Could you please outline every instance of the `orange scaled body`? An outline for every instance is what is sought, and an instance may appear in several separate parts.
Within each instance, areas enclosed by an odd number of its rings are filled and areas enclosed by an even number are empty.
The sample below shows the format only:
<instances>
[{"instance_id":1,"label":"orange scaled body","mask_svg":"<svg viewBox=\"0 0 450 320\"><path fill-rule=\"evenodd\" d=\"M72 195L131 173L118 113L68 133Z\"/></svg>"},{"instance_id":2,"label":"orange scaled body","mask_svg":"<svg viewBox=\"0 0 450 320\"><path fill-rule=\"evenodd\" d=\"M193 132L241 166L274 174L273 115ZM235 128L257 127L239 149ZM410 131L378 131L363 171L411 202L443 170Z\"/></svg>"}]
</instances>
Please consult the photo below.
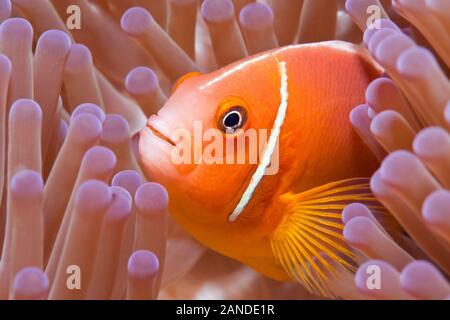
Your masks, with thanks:
<instances>
[{"instance_id":1,"label":"orange scaled body","mask_svg":"<svg viewBox=\"0 0 450 320\"><path fill-rule=\"evenodd\" d=\"M199 241L218 252L235 259L274 279L285 280L296 278L311 290L326 294L325 276L319 281L304 267L317 261L316 277L320 278L321 271L328 269L326 261L321 261L320 255L327 253L330 260L339 263L343 248L332 244L341 242L338 213L330 213L330 219L325 215L331 210L323 211L319 199L325 199L325 203L334 203L329 208L340 208L342 203L353 199L349 197L330 197L322 190L317 191L318 196L312 197L307 193L328 184L354 178L368 178L378 166L378 162L352 129L349 119L350 109L364 102L365 89L372 80L380 75L380 71L368 61L358 47L339 41L318 44L291 46L254 56L209 74L187 77L156 116L151 117L147 128L142 131L140 142L141 159L149 178L164 185L169 192L171 213L178 222ZM259 164L175 164L170 153L177 144L171 137L173 131L181 128L193 134L195 121L201 121L203 130L221 127L220 120L227 107L233 107L233 102L245 111L245 128L272 130L283 99L283 89L287 107L278 138L279 169L277 174L264 176L259 182L236 220L230 222L230 214L237 208ZM223 133L223 140L236 139L235 135ZM334 229L335 236L331 236L325 231ZM371 199L364 192L360 200ZM333 225L322 222L334 219ZM339 191L336 184L329 187ZM295 223L299 227L289 230ZM279 69L284 66L284 74ZM356 183L356 188L364 187Z\"/></svg>"}]
</instances>

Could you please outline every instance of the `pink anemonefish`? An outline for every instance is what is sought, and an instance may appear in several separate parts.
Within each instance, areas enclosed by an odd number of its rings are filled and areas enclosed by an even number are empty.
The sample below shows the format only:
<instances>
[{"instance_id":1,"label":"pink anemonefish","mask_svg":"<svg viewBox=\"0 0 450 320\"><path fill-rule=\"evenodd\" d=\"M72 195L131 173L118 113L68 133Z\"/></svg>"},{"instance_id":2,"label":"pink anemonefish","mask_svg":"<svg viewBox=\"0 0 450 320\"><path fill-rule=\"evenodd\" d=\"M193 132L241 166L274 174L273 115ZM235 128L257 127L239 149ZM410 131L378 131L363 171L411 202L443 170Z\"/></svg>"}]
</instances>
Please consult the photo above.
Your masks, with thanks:
<instances>
[{"instance_id":1,"label":"pink anemonefish","mask_svg":"<svg viewBox=\"0 0 450 320\"><path fill-rule=\"evenodd\" d=\"M347 203L356 202L368 203L373 211L383 213L383 209L375 200L369 189L369 178L380 164L352 129L348 116L353 107L364 102L364 96L367 85L382 73L361 47L341 42L326 42L316 44L295 45L259 54L206 75L192 74L183 77L176 86L173 94L158 114L150 117L147 127L141 133L139 148L141 161L148 178L166 186L170 199L170 211L176 220L200 242L222 254L233 258L276 280L297 280L312 292L326 296L335 296L330 288L331 276L337 269L354 271L356 264L355 255L346 244L342 235L341 211ZM257 164L241 164L205 163L175 164L170 154L179 142L171 138L173 131L181 128L193 134L195 121L201 121L204 130L213 128L221 131L221 138L225 141L237 139L236 134L250 128L270 130L268 140ZM274 151L278 149L279 169L276 175L264 175Z\"/></svg>"}]
</instances>

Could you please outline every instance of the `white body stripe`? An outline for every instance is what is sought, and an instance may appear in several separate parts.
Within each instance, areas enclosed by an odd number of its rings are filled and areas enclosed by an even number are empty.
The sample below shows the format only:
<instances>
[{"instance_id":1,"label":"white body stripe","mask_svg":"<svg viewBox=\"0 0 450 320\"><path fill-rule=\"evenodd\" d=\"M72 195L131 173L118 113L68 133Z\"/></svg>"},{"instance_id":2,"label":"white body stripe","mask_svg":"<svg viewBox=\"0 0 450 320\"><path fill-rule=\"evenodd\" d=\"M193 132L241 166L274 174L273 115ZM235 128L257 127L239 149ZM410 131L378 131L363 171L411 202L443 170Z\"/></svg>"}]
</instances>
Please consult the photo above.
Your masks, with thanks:
<instances>
[{"instance_id":1,"label":"white body stripe","mask_svg":"<svg viewBox=\"0 0 450 320\"><path fill-rule=\"evenodd\" d=\"M287 73L286 62L277 60L279 69L281 81L280 89L281 101L274 123L272 131L266 148L263 154L262 159L251 179L250 182L233 212L229 217L229 221L232 222L236 221L252 197L254 192L264 176L267 168L269 166L280 135L281 128L285 119L287 111L289 94L288 93L288 77Z\"/></svg>"}]
</instances>

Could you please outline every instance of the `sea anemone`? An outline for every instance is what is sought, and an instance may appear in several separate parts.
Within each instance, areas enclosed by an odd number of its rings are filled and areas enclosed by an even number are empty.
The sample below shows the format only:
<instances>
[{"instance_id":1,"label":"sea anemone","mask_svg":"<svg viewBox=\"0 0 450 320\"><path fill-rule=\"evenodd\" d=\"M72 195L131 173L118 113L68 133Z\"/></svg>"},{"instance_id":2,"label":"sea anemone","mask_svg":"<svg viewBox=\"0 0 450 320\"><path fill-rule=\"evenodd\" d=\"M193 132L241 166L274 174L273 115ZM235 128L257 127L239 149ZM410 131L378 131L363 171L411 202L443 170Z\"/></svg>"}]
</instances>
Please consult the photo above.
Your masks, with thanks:
<instances>
[{"instance_id":1,"label":"sea anemone","mask_svg":"<svg viewBox=\"0 0 450 320\"><path fill-rule=\"evenodd\" d=\"M396 219L405 231L404 238L399 242L394 242L374 218L369 209L359 204L353 204L345 209L343 215L345 226L344 235L350 245L372 260L361 265L356 277L356 284L361 293L371 298L392 299L444 299L450 297L450 285L442 274L450 274L449 225L450 213L449 172L450 148L449 121L450 84L447 77L450 64L448 47L450 7L448 1L414 1L404 0L393 1L387 12L394 12L395 22L384 12L378 28L365 25L367 14L363 9L377 1L361 1L347 0L346 7L364 31L364 42L373 57L386 70L386 76L372 82L366 92L366 104L356 107L351 114L351 120L356 130L382 162L371 181L371 189L378 199ZM369 290L366 283L368 275L367 269L370 265L379 266L382 276L379 290Z\"/></svg>"},{"instance_id":2,"label":"sea anemone","mask_svg":"<svg viewBox=\"0 0 450 320\"><path fill-rule=\"evenodd\" d=\"M450 11L445 1L392 1L381 1L387 10L382 11L381 30L366 30L368 5L382 6L378 0L267 0L263 1L241 0L0 0L0 174L2 247L0 265L0 299L117 299L196 298L315 299L298 284L275 282L198 244L171 219L167 212L168 196L163 186L146 181L134 152L137 134L144 125L148 116L157 112L167 99L177 79L190 72L209 72L252 54L293 43L305 43L336 39L359 43L364 40L374 58L385 68L389 77L378 79L367 89L367 105L357 107L350 117L355 128L383 163L372 180L372 189L383 205L394 215L408 235L394 241L383 229L367 208L355 203L344 210L345 236L350 245L372 261L364 260L355 278L336 279L336 289L352 298L444 298L450 294L446 280L432 264L414 259L428 259L449 274L449 240L448 209L450 180L446 166L450 155L448 132L450 125L449 85L446 73L450 64L448 42ZM390 285L374 293L366 291L364 267L367 263L378 264ZM432 282L421 285L422 277L431 277ZM440 289L429 290L431 283Z\"/></svg>"}]
</instances>

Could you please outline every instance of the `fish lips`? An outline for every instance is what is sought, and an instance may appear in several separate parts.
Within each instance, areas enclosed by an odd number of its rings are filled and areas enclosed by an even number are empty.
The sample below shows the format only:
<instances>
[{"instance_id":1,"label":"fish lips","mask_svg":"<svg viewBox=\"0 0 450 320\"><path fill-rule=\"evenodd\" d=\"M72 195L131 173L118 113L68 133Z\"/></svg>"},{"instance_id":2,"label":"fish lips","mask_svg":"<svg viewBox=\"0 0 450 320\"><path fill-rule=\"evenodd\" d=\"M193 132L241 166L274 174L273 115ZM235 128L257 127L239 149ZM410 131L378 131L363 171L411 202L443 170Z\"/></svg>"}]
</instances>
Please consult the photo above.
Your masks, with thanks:
<instances>
[{"instance_id":1,"label":"fish lips","mask_svg":"<svg viewBox=\"0 0 450 320\"><path fill-rule=\"evenodd\" d=\"M194 171L197 166L195 163L179 163L173 159L173 155L177 153L176 151L180 141L176 141L172 137L175 130L159 116L153 114L149 119L145 128L141 132L140 137L139 148L140 158L155 163L156 160L159 166L161 161L171 163L178 173L184 176Z\"/></svg>"},{"instance_id":2,"label":"fish lips","mask_svg":"<svg viewBox=\"0 0 450 320\"><path fill-rule=\"evenodd\" d=\"M149 119L147 123L147 128L151 133L154 136L163 142L167 144L172 147L176 147L176 142L171 139L171 134L173 131L169 129L168 125L158 116L154 115L149 118Z\"/></svg>"}]
</instances>

